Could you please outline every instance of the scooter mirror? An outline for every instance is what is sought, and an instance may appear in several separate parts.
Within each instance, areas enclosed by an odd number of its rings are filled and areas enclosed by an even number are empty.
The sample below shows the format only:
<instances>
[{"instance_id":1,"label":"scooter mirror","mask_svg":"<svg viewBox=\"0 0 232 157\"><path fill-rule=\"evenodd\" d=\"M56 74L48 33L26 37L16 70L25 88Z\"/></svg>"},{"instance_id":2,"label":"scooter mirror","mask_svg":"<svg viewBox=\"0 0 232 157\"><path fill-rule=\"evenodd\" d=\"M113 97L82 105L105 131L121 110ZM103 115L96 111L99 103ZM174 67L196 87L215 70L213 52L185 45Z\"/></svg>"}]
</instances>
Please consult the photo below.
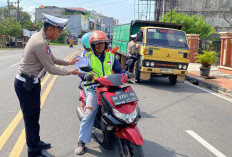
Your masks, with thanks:
<instances>
[{"instance_id":1,"label":"scooter mirror","mask_svg":"<svg viewBox=\"0 0 232 157\"><path fill-rule=\"evenodd\" d=\"M82 66L84 67L80 67L80 71L81 70L85 72L89 72L92 71L92 67L86 66Z\"/></svg>"}]
</instances>

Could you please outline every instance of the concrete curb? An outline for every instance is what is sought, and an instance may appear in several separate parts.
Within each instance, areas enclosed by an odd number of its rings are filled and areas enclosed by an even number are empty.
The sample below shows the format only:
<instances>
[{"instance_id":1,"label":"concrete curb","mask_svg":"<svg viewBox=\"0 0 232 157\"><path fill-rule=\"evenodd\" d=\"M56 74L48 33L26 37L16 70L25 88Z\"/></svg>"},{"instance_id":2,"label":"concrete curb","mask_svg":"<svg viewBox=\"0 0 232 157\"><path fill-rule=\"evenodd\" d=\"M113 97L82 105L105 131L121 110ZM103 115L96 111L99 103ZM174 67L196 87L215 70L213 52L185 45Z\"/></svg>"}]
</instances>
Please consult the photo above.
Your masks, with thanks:
<instances>
[{"instance_id":1,"label":"concrete curb","mask_svg":"<svg viewBox=\"0 0 232 157\"><path fill-rule=\"evenodd\" d=\"M207 88L213 91L227 96L232 98L232 90L229 90L225 88L223 88L219 86L205 82L204 79L200 79L189 76L185 76L187 77L185 79L195 85L197 85L201 86L205 88Z\"/></svg>"}]
</instances>

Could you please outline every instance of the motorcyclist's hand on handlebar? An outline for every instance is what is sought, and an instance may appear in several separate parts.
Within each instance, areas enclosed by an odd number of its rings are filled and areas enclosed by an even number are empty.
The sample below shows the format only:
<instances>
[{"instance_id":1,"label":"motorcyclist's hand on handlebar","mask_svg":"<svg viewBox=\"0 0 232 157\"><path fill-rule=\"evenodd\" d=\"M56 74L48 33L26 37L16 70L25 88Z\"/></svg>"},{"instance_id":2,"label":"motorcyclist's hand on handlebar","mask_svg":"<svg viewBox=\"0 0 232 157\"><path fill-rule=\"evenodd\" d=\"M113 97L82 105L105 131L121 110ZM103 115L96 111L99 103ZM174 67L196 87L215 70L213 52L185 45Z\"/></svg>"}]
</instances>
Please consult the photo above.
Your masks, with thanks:
<instances>
[{"instance_id":1,"label":"motorcyclist's hand on handlebar","mask_svg":"<svg viewBox=\"0 0 232 157\"><path fill-rule=\"evenodd\" d=\"M87 74L84 76L84 80L87 81L92 81L93 79L93 75L91 74Z\"/></svg>"},{"instance_id":2,"label":"motorcyclist's hand on handlebar","mask_svg":"<svg viewBox=\"0 0 232 157\"><path fill-rule=\"evenodd\" d=\"M71 74L75 75L79 74L83 74L82 73L78 71L78 70L74 68L74 69L71 70Z\"/></svg>"}]
</instances>

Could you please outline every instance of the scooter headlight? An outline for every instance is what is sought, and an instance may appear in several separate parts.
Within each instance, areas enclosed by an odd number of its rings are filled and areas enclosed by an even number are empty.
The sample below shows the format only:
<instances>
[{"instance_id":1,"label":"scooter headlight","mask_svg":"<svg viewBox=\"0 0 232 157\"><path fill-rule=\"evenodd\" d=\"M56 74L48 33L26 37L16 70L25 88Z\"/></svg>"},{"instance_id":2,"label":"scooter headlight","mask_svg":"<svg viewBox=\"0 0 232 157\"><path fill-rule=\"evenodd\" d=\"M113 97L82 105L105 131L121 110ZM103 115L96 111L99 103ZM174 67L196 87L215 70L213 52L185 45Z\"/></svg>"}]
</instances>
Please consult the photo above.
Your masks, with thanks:
<instances>
[{"instance_id":1,"label":"scooter headlight","mask_svg":"<svg viewBox=\"0 0 232 157\"><path fill-rule=\"evenodd\" d=\"M122 113L117 110L113 108L113 112L114 116L121 120L125 121L127 123L133 123L135 119L137 116L137 106L136 108L132 113L128 114L126 114Z\"/></svg>"}]
</instances>

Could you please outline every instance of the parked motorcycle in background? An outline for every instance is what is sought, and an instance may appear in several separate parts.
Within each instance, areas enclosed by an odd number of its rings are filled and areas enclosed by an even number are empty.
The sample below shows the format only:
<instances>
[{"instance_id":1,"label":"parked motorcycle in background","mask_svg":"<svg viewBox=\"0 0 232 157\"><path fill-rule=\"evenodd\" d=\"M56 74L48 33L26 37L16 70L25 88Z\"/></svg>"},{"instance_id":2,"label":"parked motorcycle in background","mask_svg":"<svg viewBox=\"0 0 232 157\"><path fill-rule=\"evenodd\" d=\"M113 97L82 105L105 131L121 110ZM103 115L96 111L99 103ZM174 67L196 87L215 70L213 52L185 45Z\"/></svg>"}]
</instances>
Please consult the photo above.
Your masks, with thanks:
<instances>
[{"instance_id":1,"label":"parked motorcycle in background","mask_svg":"<svg viewBox=\"0 0 232 157\"><path fill-rule=\"evenodd\" d=\"M80 82L79 87L80 90L79 99L81 101L80 106L77 107L77 114L80 120L82 119L85 111L86 96L84 90L85 86L96 86L97 97L98 99L98 103L100 106L97 114L95 120L93 131L93 135L96 140L100 145L106 149L115 149L119 151L121 157L144 157L142 146L144 142L143 138L139 130L136 125L141 117L140 110L137 102L138 98L133 90L130 86L125 86L124 83L126 83L128 79L128 75L130 78L133 74L127 73L129 74L114 74L102 77L96 78L93 83ZM80 70L87 72L93 72L91 67L84 66L86 67L80 67Z\"/></svg>"}]
</instances>

